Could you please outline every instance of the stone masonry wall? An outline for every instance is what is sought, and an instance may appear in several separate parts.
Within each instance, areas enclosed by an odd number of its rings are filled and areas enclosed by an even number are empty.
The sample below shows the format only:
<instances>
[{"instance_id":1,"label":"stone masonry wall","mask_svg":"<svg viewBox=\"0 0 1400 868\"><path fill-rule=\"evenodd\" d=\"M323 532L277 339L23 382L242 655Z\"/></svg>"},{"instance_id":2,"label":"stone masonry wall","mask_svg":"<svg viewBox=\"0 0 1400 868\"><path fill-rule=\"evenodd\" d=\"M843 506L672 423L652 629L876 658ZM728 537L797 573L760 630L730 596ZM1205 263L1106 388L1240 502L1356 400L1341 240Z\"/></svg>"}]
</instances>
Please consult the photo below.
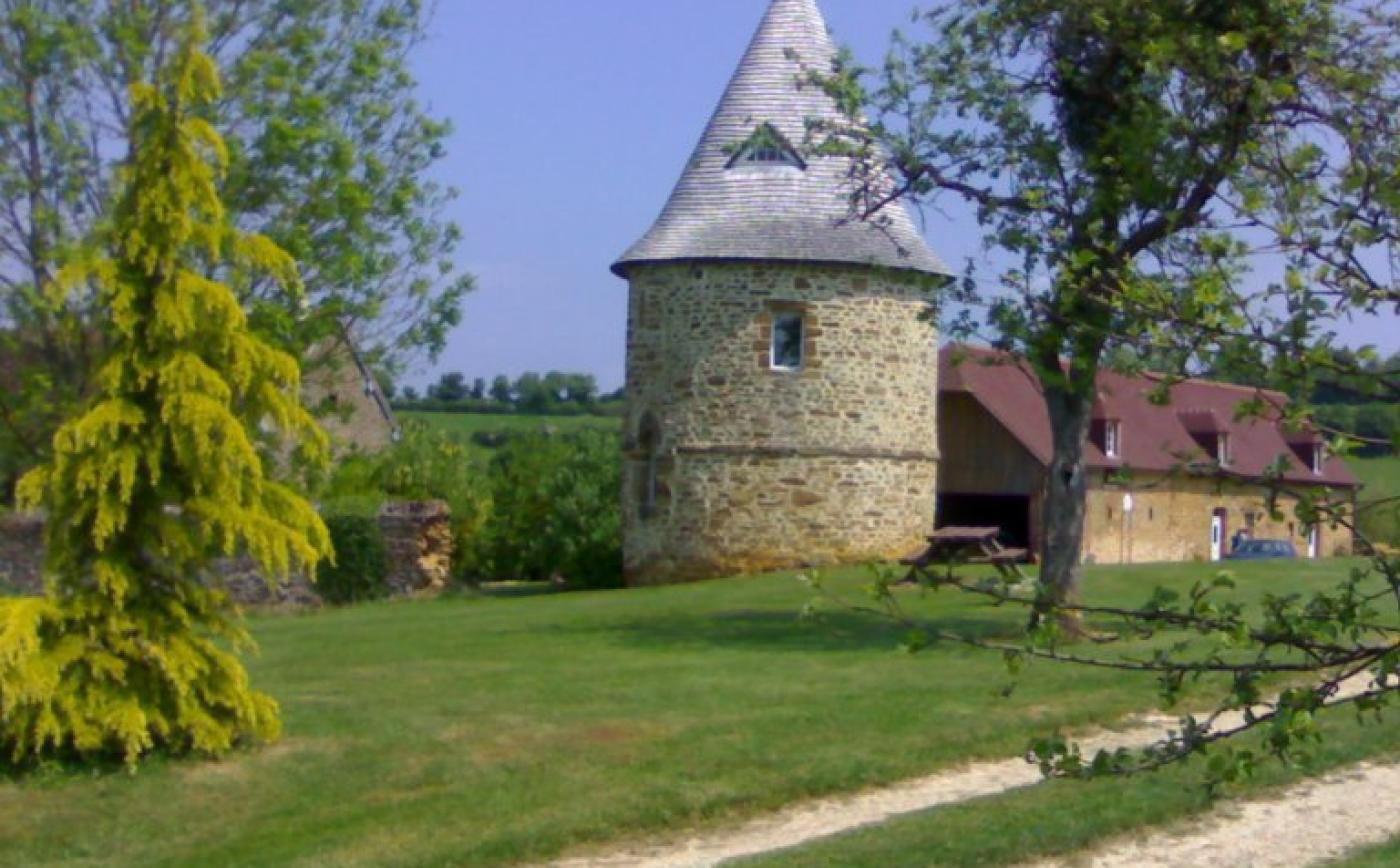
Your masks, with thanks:
<instances>
[{"instance_id":1,"label":"stone masonry wall","mask_svg":"<svg viewBox=\"0 0 1400 868\"><path fill-rule=\"evenodd\" d=\"M643 584L908 554L932 528L937 468L936 446L937 344L933 326L919 318L928 308L928 284L919 277L858 267L796 264L674 263L633 268L629 312L624 527L625 567L630 584ZM804 365L798 372L770 369L772 316L789 310L803 313L805 329ZM654 509L647 510L646 481L654 462L657 480Z\"/></svg>"},{"instance_id":2,"label":"stone masonry wall","mask_svg":"<svg viewBox=\"0 0 1400 868\"><path fill-rule=\"evenodd\" d=\"M392 595L403 596L442 590L451 575L452 541L447 504L432 501L387 504L378 519L389 557L389 573L385 580ZM35 595L43 591L44 522L41 516L31 515L0 516L0 594ZM313 583L298 575L283 583L267 583L249 557L216 560L211 569L214 579L222 583L239 604L257 606L313 606L322 603Z\"/></svg>"},{"instance_id":3,"label":"stone masonry wall","mask_svg":"<svg viewBox=\"0 0 1400 868\"><path fill-rule=\"evenodd\" d=\"M1217 509L1227 510L1223 552L1230 552L1230 540L1240 528L1248 529L1253 515L1253 538L1291 540L1302 558L1307 555L1307 528L1294 517L1296 499L1280 496L1277 507L1282 519L1272 519L1265 503L1266 490L1262 487L1205 478L1144 476L1131 487L1092 487L1087 498L1084 556L1086 562L1107 564L1205 561L1210 559L1212 516ZM1352 534L1344 528L1322 527L1318 556L1327 557L1352 553ZM1134 506L1131 515L1124 514L1124 495L1131 492Z\"/></svg>"}]
</instances>

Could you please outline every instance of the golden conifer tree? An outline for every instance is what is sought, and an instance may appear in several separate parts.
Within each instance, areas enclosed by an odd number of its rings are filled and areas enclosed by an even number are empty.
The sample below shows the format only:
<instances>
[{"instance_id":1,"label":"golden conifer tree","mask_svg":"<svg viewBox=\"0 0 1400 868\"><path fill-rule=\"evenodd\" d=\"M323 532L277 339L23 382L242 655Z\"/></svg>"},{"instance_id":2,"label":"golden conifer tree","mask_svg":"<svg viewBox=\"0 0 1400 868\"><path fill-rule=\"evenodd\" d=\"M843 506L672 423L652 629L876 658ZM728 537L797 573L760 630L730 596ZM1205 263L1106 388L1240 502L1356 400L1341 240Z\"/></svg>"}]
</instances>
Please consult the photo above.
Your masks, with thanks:
<instances>
[{"instance_id":1,"label":"golden conifer tree","mask_svg":"<svg viewBox=\"0 0 1400 868\"><path fill-rule=\"evenodd\" d=\"M53 460L21 481L20 497L48 513L49 587L47 598L0 604L0 747L15 763L50 756L116 754L131 764L153 748L218 755L241 741L275 739L280 729L276 702L252 689L238 654L251 644L240 615L225 593L201 579L212 558L246 551L271 577L309 569L330 552L326 529L309 503L266 471L273 438L293 441L312 460L325 457L325 436L300 404L298 362L253 335L231 284L262 273L295 287L298 273L290 257L265 238L239 233L227 218L217 190L226 155L221 137L203 116L219 95L218 71L203 50L199 23L151 81L132 88L131 153L122 171L121 196L88 253L76 255L59 282L64 288L91 287L105 311L106 351L93 400L55 435Z\"/></svg>"}]
</instances>

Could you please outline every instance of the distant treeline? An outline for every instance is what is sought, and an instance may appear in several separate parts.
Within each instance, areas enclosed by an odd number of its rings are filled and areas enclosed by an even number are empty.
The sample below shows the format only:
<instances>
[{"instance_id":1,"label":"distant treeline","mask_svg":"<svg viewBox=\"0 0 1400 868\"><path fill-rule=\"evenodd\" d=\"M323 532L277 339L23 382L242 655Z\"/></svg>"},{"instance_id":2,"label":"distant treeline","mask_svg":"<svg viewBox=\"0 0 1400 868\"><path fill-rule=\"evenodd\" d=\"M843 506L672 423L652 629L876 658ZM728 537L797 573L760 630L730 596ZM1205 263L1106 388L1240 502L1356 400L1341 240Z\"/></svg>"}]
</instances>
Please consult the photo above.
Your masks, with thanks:
<instances>
[{"instance_id":1,"label":"distant treeline","mask_svg":"<svg viewBox=\"0 0 1400 868\"><path fill-rule=\"evenodd\" d=\"M392 391L389 397L395 409L411 411L456 413L558 415L613 415L622 413L622 390L600 395L595 376L590 374L555 372L543 374L528 372L513 380L503 375L496 376L489 382L481 377L469 382L463 373L445 373L422 394L412 387Z\"/></svg>"},{"instance_id":2,"label":"distant treeline","mask_svg":"<svg viewBox=\"0 0 1400 868\"><path fill-rule=\"evenodd\" d=\"M1320 425L1330 430L1349 434L1360 440L1362 445L1356 450L1358 454L1370 456L1390 454L1396 451L1396 444L1400 442L1400 404L1369 403L1356 405L1344 404L1318 404L1315 409L1315 417Z\"/></svg>"}]
</instances>

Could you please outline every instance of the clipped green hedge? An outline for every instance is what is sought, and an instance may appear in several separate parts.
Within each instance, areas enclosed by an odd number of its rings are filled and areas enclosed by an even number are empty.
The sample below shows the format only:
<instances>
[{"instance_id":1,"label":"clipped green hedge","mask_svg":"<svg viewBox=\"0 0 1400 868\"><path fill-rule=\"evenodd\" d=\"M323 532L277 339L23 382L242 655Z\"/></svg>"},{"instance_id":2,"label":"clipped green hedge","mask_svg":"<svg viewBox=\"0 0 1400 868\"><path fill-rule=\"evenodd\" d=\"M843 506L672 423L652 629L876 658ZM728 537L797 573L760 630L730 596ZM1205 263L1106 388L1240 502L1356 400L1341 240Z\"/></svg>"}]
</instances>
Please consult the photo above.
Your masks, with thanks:
<instances>
[{"instance_id":1,"label":"clipped green hedge","mask_svg":"<svg viewBox=\"0 0 1400 868\"><path fill-rule=\"evenodd\" d=\"M335 553L334 563L323 564L318 574L317 588L320 595L326 602L337 605L349 604L377 599L387 596L388 555L382 532L376 520L362 514L344 513L324 517Z\"/></svg>"}]
</instances>

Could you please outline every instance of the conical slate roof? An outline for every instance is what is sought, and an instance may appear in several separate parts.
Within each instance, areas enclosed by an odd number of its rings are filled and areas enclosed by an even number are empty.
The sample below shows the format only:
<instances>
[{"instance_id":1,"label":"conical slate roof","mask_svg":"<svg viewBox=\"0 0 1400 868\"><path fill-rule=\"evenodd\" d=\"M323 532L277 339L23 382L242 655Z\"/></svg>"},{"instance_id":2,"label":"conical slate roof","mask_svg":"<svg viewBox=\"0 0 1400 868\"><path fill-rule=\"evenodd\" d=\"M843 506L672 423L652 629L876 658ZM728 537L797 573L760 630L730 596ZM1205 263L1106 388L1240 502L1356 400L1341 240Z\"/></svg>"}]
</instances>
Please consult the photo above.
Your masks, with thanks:
<instances>
[{"instance_id":1,"label":"conical slate roof","mask_svg":"<svg viewBox=\"0 0 1400 868\"><path fill-rule=\"evenodd\" d=\"M757 260L855 263L947 275L949 269L928 249L903 202L886 208L880 223L850 219L850 161L840 156L810 156L805 167L740 164L730 168L737 150L765 123L799 148L806 138L808 119L843 120L835 102L818 87L799 83L803 67L829 69L838 52L815 0L774 0L662 214L652 229L614 264L613 270L624 277L629 267L640 263L682 260Z\"/></svg>"}]
</instances>

